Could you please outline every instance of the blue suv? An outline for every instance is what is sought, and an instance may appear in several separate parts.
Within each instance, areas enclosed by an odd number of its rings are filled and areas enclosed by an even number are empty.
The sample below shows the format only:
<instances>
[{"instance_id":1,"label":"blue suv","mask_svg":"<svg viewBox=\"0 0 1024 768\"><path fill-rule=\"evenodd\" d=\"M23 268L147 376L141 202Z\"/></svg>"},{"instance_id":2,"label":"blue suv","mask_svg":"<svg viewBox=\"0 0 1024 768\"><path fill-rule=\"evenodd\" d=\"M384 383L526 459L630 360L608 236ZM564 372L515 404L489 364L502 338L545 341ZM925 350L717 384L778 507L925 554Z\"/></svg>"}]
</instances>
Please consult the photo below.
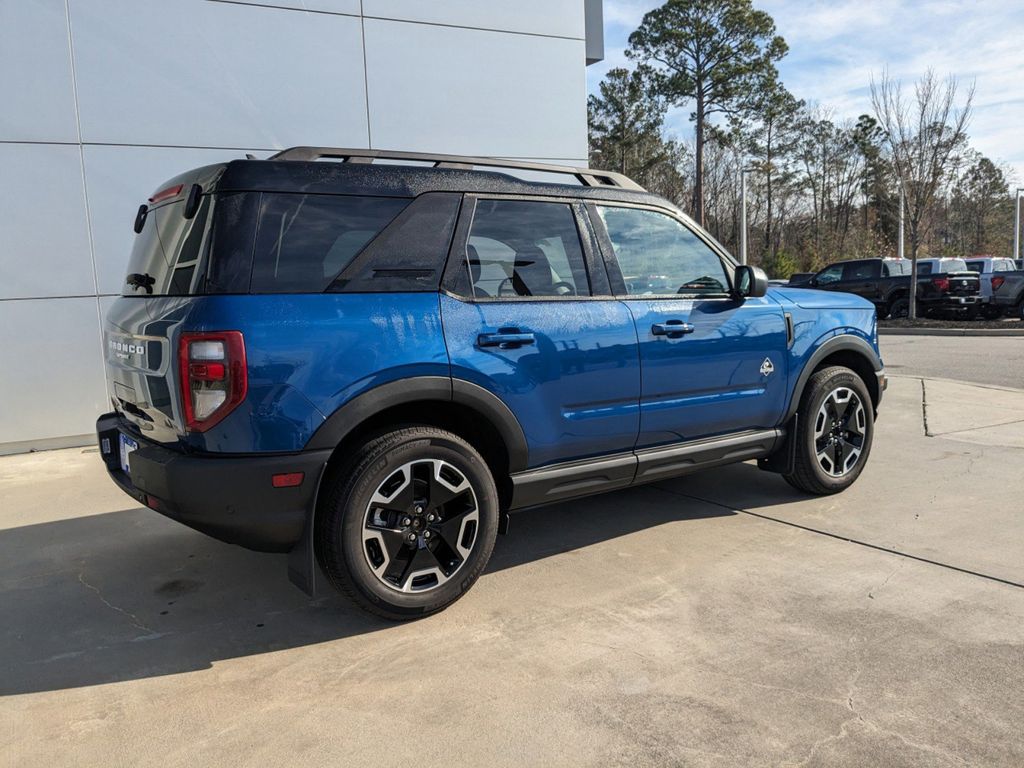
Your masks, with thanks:
<instances>
[{"instance_id":1,"label":"blue suv","mask_svg":"<svg viewBox=\"0 0 1024 768\"><path fill-rule=\"evenodd\" d=\"M262 551L289 552L289 577L312 594L319 571L362 606L388 618L407 619L441 610L462 595L483 571L512 510L653 482L712 466L754 459L803 491L824 495L846 489L862 472L871 449L875 416L886 382L877 344L875 308L863 298L830 292L768 287L763 271L737 263L717 242L674 207L617 173L468 157L303 147L262 159L203 167L170 180L139 209L124 293L106 313L104 345L112 411L97 420L100 449L111 479L141 504L219 539Z\"/></svg>"}]
</instances>

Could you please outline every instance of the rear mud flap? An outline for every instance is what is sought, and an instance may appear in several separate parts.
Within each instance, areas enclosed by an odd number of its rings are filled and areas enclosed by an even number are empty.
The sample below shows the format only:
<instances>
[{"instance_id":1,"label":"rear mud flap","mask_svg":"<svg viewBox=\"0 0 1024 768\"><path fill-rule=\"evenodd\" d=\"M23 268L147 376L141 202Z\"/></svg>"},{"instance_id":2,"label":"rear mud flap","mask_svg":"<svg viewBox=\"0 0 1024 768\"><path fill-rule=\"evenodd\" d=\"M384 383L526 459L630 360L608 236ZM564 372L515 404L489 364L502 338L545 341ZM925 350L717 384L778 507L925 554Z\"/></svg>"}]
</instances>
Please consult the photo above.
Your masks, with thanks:
<instances>
[{"instance_id":1,"label":"rear mud flap","mask_svg":"<svg viewBox=\"0 0 1024 768\"><path fill-rule=\"evenodd\" d=\"M311 598L315 599L317 595L317 578L318 564L316 559L314 539L315 527L315 517L318 503L319 493L326 470L326 463L321 470L312 504L307 514L301 538L289 552L287 563L288 577L291 582Z\"/></svg>"}]
</instances>

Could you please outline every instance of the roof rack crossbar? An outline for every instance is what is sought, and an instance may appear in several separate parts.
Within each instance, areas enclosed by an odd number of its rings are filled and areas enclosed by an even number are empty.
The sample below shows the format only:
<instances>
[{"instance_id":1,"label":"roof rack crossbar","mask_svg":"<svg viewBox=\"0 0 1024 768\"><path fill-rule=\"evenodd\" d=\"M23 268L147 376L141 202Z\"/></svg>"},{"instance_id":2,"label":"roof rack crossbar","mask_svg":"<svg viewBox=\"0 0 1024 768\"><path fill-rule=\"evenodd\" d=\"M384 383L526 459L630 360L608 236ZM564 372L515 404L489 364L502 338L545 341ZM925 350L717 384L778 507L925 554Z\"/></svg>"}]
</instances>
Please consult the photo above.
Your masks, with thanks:
<instances>
[{"instance_id":1,"label":"roof rack crossbar","mask_svg":"<svg viewBox=\"0 0 1024 768\"><path fill-rule=\"evenodd\" d=\"M381 150L301 146L283 150L269 157L268 160L283 161L314 161L322 159L334 159L349 163L372 163L375 159L390 160L401 160L428 163L437 168L472 170L476 166L488 168L526 170L573 176L581 185L591 187L614 187L636 191L645 191L640 185L622 174L608 171L496 158Z\"/></svg>"}]
</instances>

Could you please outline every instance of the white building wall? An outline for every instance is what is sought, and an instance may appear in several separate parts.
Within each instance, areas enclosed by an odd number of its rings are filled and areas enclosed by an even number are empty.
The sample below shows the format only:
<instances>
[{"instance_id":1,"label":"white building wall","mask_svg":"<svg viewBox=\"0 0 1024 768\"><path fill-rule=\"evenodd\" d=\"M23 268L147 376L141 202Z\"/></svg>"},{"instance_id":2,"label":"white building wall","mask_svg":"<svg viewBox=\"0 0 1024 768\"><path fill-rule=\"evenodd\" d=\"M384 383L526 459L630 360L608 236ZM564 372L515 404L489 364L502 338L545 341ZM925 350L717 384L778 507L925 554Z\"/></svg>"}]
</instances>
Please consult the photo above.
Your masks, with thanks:
<instances>
[{"instance_id":1,"label":"white building wall","mask_svg":"<svg viewBox=\"0 0 1024 768\"><path fill-rule=\"evenodd\" d=\"M498 156L586 164L585 6L594 14L594 0L87 0L0 0L0 453L89 442L96 415L106 410L100 335L102 316L122 287L135 209L162 181L188 168L297 145L322 145Z\"/></svg>"}]
</instances>

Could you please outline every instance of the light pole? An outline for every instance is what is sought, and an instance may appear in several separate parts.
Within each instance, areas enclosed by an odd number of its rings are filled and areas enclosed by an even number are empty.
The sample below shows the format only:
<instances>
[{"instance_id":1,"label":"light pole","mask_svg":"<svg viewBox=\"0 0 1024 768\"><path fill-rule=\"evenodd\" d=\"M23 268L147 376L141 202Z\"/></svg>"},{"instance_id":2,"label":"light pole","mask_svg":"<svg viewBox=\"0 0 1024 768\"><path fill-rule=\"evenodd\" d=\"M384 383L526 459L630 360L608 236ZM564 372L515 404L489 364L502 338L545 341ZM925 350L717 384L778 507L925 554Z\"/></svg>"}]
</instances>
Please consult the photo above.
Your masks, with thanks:
<instances>
[{"instance_id":1,"label":"light pole","mask_svg":"<svg viewBox=\"0 0 1024 768\"><path fill-rule=\"evenodd\" d=\"M758 169L751 167L746 167L741 170L741 217L740 240L740 263L744 265L747 264L747 174Z\"/></svg>"},{"instance_id":2,"label":"light pole","mask_svg":"<svg viewBox=\"0 0 1024 768\"><path fill-rule=\"evenodd\" d=\"M1020 258L1020 228L1021 206L1021 193L1024 192L1024 188L1018 187L1015 193L1015 208L1013 257L1015 260Z\"/></svg>"},{"instance_id":3,"label":"light pole","mask_svg":"<svg viewBox=\"0 0 1024 768\"><path fill-rule=\"evenodd\" d=\"M898 251L897 255L899 259L904 259L904 212L905 208L904 189L901 179L899 187L899 201L898 234Z\"/></svg>"}]
</instances>

